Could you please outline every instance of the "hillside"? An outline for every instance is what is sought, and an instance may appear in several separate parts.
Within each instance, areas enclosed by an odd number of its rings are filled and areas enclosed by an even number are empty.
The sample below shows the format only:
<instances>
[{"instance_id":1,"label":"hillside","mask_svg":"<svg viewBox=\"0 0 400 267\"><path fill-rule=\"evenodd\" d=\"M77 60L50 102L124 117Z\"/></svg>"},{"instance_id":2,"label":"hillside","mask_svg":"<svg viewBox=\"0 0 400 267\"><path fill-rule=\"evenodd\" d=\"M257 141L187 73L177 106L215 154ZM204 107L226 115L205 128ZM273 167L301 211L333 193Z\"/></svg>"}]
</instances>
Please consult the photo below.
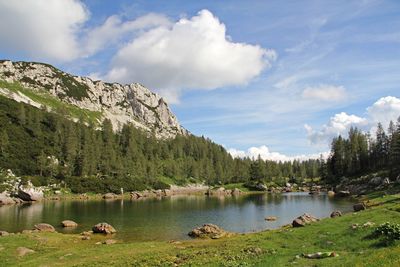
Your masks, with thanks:
<instances>
[{"instance_id":1,"label":"hillside","mask_svg":"<svg viewBox=\"0 0 400 267\"><path fill-rule=\"evenodd\" d=\"M12 99L38 107L45 106L48 110L65 112L74 120L82 119L88 122L99 124L105 119L109 119L115 130L121 129L123 125L128 123L153 134L158 138L171 138L180 134L184 135L188 132L180 125L176 117L170 110L166 102L158 95L138 83L133 83L129 85L123 85L116 83L108 83L101 81L94 81L87 77L74 76L64 72L48 64L31 62L14 62L7 60L0 60L0 94Z\"/></svg>"}]
</instances>

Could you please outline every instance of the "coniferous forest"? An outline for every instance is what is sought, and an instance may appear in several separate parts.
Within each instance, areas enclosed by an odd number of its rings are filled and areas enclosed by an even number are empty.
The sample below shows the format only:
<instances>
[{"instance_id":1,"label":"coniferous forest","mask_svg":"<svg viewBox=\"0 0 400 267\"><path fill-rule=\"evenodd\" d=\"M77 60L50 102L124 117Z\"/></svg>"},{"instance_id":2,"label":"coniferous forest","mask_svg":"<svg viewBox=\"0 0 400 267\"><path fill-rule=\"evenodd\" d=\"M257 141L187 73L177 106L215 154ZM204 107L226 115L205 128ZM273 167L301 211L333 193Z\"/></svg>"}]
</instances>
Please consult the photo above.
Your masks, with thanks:
<instances>
[{"instance_id":1,"label":"coniferous forest","mask_svg":"<svg viewBox=\"0 0 400 267\"><path fill-rule=\"evenodd\" d=\"M150 188L161 189L172 183L180 185L201 182L211 185L242 182L273 182L282 184L287 181L300 182L304 179L318 177L323 162L319 160L284 162L265 161L260 158L253 160L249 158L235 159L222 147L203 137L197 137L193 135L179 136L173 139L161 140L130 125L124 125L120 131L114 132L110 121L106 120L100 125L88 125L80 121L75 122L63 116L62 111L50 112L0 96L0 169L10 169L16 174L31 180L38 185L63 182L75 192L119 192L121 187L128 191Z\"/></svg>"},{"instance_id":2,"label":"coniferous forest","mask_svg":"<svg viewBox=\"0 0 400 267\"><path fill-rule=\"evenodd\" d=\"M331 154L327 161L326 166L321 174L329 184L338 184L345 177L354 177L373 172L383 171L387 172L390 177L395 178L400 174L400 116L395 125L393 121L390 122L387 132L384 129L381 123L378 123L375 137L368 133L364 133L356 128L351 128L348 134L348 139L341 136L334 138L331 145Z\"/></svg>"}]
</instances>

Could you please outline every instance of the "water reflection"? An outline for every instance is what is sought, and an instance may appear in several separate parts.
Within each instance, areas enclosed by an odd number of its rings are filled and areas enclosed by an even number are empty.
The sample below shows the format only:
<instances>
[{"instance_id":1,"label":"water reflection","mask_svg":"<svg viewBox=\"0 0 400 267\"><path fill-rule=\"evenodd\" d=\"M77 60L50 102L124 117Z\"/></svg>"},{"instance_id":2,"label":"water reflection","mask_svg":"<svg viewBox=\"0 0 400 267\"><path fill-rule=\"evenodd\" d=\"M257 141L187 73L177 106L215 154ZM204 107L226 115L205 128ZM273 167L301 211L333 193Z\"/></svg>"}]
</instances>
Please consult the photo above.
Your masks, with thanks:
<instances>
[{"instance_id":1,"label":"water reflection","mask_svg":"<svg viewBox=\"0 0 400 267\"><path fill-rule=\"evenodd\" d=\"M105 221L113 225L118 231L117 237L128 240L163 240L187 238L186 233L196 226L206 223L214 223L230 231L241 232L259 231L269 228L275 228L291 222L296 217L307 211L318 217L327 217L333 210L338 209L345 212L351 210L351 203L347 200L336 200L323 195L312 196L305 193L286 193L284 194L268 194L233 196L201 196L191 195L187 196L179 195L158 199L95 201L49 201L31 204L7 206L0 207L0 230L5 230L13 232L32 228L35 223L46 222L56 226L58 231L75 233L90 229L94 224ZM70 219L76 221L80 226L75 229L62 229L59 225L61 220ZM275 221L267 222L263 219L267 216L275 216L279 218Z\"/></svg>"}]
</instances>

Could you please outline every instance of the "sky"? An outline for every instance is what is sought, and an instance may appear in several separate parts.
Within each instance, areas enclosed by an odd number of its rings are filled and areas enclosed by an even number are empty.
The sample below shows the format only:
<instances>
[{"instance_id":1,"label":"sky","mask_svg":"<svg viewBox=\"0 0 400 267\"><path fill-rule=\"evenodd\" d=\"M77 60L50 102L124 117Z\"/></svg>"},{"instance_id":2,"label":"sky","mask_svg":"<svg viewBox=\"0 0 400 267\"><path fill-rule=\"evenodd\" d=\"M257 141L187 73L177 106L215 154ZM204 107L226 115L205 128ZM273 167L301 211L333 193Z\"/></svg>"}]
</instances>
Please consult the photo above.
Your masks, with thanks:
<instances>
[{"instance_id":1,"label":"sky","mask_svg":"<svg viewBox=\"0 0 400 267\"><path fill-rule=\"evenodd\" d=\"M70 73L113 82L128 83L139 82L164 97L182 125L195 135L205 136L222 145L234 156L247 156L275 160L303 159L328 154L331 139L340 134L345 136L350 127L354 126L373 133L379 121L386 128L390 120L396 121L400 114L400 1L359 0L289 1L159 1L145 0L139 1L117 0L111 1L89 0L0 0L0 58L14 60L46 62Z\"/></svg>"}]
</instances>

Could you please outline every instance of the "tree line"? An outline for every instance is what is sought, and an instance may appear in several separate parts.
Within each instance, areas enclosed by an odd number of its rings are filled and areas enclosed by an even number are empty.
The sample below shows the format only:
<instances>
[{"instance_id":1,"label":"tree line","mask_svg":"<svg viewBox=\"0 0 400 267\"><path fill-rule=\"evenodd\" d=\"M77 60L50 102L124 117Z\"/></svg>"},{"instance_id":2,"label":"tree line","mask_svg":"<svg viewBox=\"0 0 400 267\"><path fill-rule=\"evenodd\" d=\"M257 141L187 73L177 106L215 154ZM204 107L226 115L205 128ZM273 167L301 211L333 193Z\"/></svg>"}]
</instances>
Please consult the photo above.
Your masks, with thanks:
<instances>
[{"instance_id":1,"label":"tree line","mask_svg":"<svg viewBox=\"0 0 400 267\"><path fill-rule=\"evenodd\" d=\"M249 158L234 158L221 146L206 138L192 135L184 136L179 135L173 139L161 140L128 124L124 125L119 131L114 132L110 120L104 120L101 125L87 124L80 120L75 122L60 113L48 112L45 108L41 109L0 96L0 168L10 169L18 175L25 176L39 184L56 183L62 181L75 192L118 192L122 186L125 190L141 190L147 188L166 188L168 183L183 184L190 182L204 182L211 185L244 182L271 182L282 183L289 181L300 182L304 179L318 177L323 161L319 160L284 162L265 161L260 158L254 160Z\"/></svg>"},{"instance_id":2,"label":"tree line","mask_svg":"<svg viewBox=\"0 0 400 267\"><path fill-rule=\"evenodd\" d=\"M321 175L329 182L333 184L339 183L343 177L352 177L372 172L383 171L388 172L388 175L394 178L400 174L400 116L396 123L390 121L387 131L385 131L381 123L378 123L374 137L369 133L364 133L356 128L351 128L346 139L341 136L334 138L331 145L331 154L326 163L326 167Z\"/></svg>"}]
</instances>

